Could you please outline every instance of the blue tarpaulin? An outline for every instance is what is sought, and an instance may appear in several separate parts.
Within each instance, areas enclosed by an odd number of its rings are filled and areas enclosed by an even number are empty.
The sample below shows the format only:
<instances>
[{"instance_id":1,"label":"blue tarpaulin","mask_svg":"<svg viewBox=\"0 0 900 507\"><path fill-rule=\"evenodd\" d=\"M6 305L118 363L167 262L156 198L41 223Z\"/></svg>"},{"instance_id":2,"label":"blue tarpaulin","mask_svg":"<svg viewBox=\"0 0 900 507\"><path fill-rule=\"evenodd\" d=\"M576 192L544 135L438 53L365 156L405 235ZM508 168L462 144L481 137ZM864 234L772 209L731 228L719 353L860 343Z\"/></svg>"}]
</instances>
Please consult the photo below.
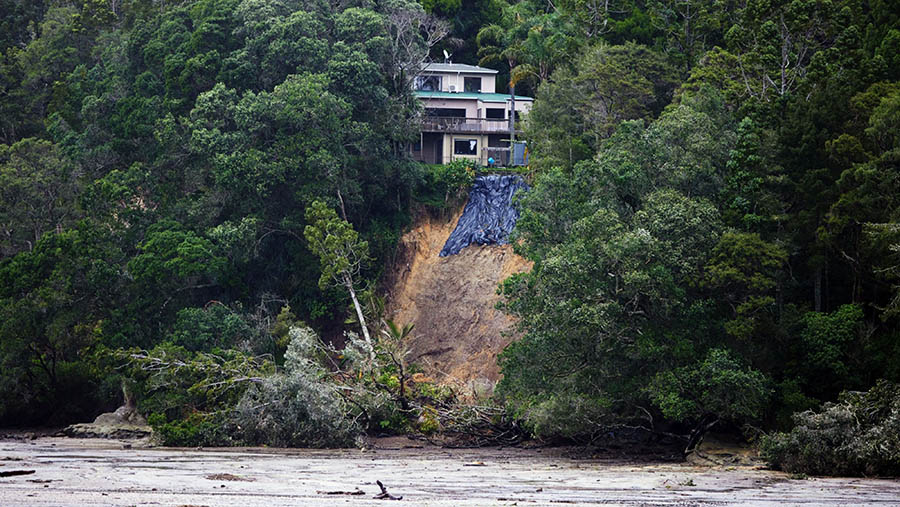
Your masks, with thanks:
<instances>
[{"instance_id":1,"label":"blue tarpaulin","mask_svg":"<svg viewBox=\"0 0 900 507\"><path fill-rule=\"evenodd\" d=\"M469 193L469 199L456 227L449 237L439 255L442 257L459 253L462 249L472 244L484 245L495 244L506 244L519 216L518 210L513 206L513 197L519 190L528 191L528 186L520 175L488 175L477 177Z\"/></svg>"}]
</instances>

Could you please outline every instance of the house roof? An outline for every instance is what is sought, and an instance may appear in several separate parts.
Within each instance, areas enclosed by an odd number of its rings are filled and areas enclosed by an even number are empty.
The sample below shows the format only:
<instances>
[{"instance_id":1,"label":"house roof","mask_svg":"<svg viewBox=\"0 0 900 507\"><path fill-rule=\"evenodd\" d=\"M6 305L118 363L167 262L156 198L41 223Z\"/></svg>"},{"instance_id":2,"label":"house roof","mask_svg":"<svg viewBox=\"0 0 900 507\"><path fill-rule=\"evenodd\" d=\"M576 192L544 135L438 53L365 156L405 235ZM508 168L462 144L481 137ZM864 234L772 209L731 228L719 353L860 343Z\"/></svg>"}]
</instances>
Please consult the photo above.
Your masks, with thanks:
<instances>
[{"instance_id":1,"label":"house roof","mask_svg":"<svg viewBox=\"0 0 900 507\"><path fill-rule=\"evenodd\" d=\"M497 70L465 64L443 63L428 63L423 68L423 72L450 72L473 73L498 74Z\"/></svg>"},{"instance_id":2,"label":"house roof","mask_svg":"<svg viewBox=\"0 0 900 507\"><path fill-rule=\"evenodd\" d=\"M436 99L476 99L485 102L507 102L510 98L509 94L493 93L459 92L427 91L417 90L415 93L418 98L423 99L431 98ZM516 95L515 99L521 101L533 101L534 99L530 97Z\"/></svg>"}]
</instances>

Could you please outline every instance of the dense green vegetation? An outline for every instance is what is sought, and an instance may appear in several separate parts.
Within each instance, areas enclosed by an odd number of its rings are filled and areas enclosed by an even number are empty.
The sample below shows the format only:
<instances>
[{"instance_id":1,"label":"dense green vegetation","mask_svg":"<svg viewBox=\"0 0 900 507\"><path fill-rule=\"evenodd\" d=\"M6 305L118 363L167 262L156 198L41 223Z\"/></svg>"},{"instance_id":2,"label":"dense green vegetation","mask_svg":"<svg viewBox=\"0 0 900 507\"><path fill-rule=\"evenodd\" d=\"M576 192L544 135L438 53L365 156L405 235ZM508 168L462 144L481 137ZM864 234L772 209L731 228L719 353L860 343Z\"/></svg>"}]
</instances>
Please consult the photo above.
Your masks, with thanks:
<instances>
[{"instance_id":1,"label":"dense green vegetation","mask_svg":"<svg viewBox=\"0 0 900 507\"><path fill-rule=\"evenodd\" d=\"M414 201L440 207L472 177L465 167L430 168L409 161L405 146L416 137L419 109L409 86L422 62L449 50L455 61L493 66L517 93L537 97L524 129L531 155L532 191L522 198L517 247L536 267L503 283L504 309L518 317L524 337L504 351L498 401L534 435L588 439L621 426L685 435L690 448L710 429L761 432L799 428L766 441L772 461L798 471L828 472L821 463L853 460L842 473L893 471L897 465L869 467L865 441L848 441L830 458L803 443L848 422L847 415L875 403L887 415L900 371L900 7L895 1L819 0L760 1L614 0L609 2L468 0L314 2L297 0L46 0L1 0L0 13L0 425L53 424L83 419L115 404L122 380L132 383L142 409L170 442L265 442L296 445L348 444L362 430L437 427L430 411L409 412L413 397L445 398L430 387L407 393L401 325L383 324L376 284ZM329 349L308 326L329 339L344 338L360 354ZM894 431L892 415L858 430L866 435ZM803 411L840 399L818 414Z\"/></svg>"},{"instance_id":2,"label":"dense green vegetation","mask_svg":"<svg viewBox=\"0 0 900 507\"><path fill-rule=\"evenodd\" d=\"M0 424L49 424L84 418L110 402L118 380L98 370L101 350L172 344L197 352L234 348L249 354L281 357L287 344L274 341L268 327L288 302L300 318L338 336L348 302L346 292L319 284L320 260L304 239L305 209L316 199L337 210L366 238L372 261L355 281L364 292L366 280L375 279L407 217L410 196L424 180L424 171L405 157L405 146L416 134L417 104L408 85L443 28L417 4L398 0L380 5L351 3L341 6L285 0L211 0L160 2L83 0L45 2L4 2L3 22L16 16L26 31L4 31L0 164L0 281L0 372Z\"/></svg>"},{"instance_id":3,"label":"dense green vegetation","mask_svg":"<svg viewBox=\"0 0 900 507\"><path fill-rule=\"evenodd\" d=\"M512 409L539 435L590 436L602 427L681 428L691 448L708 429L744 429L749 437L767 429L791 427L791 414L836 398L842 390L866 390L879 379L898 380L897 274L898 164L898 76L896 64L897 5L888 3L792 1L731 3L679 2L618 3L606 13L581 4L562 7L546 15L568 17L576 31L602 27L606 34L581 40L578 52L556 60L553 72L538 81L537 100L526 127L536 169L535 186L521 201L523 215L518 225L519 251L536 263L533 271L505 281L505 308L519 318L525 337L503 352L501 394ZM509 43L529 53L521 36ZM856 460L843 473L865 471ZM799 463L780 455L778 463Z\"/></svg>"}]
</instances>

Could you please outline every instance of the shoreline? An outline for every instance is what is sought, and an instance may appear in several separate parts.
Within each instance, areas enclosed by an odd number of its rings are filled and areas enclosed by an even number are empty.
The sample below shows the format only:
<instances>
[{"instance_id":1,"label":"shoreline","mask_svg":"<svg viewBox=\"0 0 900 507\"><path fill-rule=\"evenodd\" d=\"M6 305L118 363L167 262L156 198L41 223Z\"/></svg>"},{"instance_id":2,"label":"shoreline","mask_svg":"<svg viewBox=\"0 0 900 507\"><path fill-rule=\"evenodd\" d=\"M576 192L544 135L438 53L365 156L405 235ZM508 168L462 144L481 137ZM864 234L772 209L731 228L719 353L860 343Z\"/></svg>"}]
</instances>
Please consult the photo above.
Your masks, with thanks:
<instances>
[{"instance_id":1,"label":"shoreline","mask_svg":"<svg viewBox=\"0 0 900 507\"><path fill-rule=\"evenodd\" d=\"M291 505L379 505L383 501L372 498L380 491L375 481L381 481L391 494L415 505L555 505L561 503L631 505L698 505L895 504L900 495L900 482L894 480L847 478L812 478L797 481L784 473L761 469L757 466L708 466L597 455L579 455L564 447L447 449L399 436L378 441L374 447L359 449L187 448L140 447L127 440L38 437L33 440L0 439L0 471L33 470L31 474L0 478L0 505L232 505L241 507Z\"/></svg>"}]
</instances>

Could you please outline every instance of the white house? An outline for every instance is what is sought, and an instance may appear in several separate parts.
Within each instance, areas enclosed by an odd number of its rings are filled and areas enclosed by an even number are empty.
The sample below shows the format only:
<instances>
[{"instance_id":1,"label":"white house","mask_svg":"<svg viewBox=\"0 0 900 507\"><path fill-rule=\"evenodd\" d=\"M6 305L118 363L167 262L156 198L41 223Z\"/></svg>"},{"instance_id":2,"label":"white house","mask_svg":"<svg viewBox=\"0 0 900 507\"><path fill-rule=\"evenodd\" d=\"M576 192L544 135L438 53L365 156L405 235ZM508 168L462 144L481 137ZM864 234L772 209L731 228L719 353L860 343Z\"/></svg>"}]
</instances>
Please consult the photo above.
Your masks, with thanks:
<instances>
[{"instance_id":1,"label":"white house","mask_svg":"<svg viewBox=\"0 0 900 507\"><path fill-rule=\"evenodd\" d=\"M509 148L511 127L510 114L513 109L513 101L509 94L496 93L496 70L464 64L444 63L427 64L415 82L415 93L425 106L420 141L411 147L413 158L428 163L446 163L461 158L470 159L481 165L487 165L489 156L494 158L498 165L507 165L509 158ZM515 119L528 112L534 102L532 97L516 96L514 103Z\"/></svg>"}]
</instances>

